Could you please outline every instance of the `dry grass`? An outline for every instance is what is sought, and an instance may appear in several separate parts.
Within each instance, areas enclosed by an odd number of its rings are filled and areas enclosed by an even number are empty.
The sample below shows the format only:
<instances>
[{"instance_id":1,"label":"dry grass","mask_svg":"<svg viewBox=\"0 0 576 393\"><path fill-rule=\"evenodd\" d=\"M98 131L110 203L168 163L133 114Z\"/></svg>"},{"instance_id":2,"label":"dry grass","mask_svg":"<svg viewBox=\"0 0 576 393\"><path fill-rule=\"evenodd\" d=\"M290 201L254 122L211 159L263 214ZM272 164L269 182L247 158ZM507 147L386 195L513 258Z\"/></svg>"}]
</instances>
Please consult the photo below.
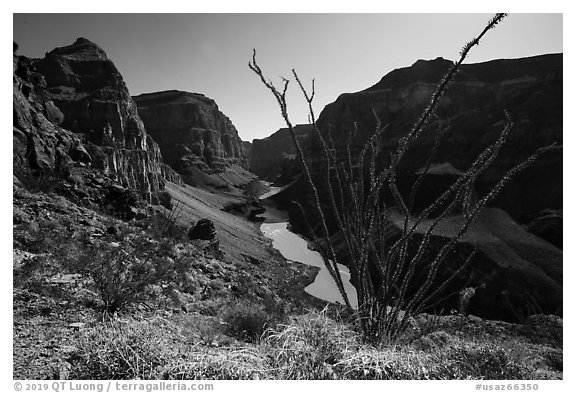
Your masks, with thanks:
<instances>
[{"instance_id":1,"label":"dry grass","mask_svg":"<svg viewBox=\"0 0 576 393\"><path fill-rule=\"evenodd\" d=\"M187 334L183 318L171 320L160 318L137 321L133 320L104 325L82 332L79 342L79 354L73 368L78 371L74 377L80 379L159 379L399 379L403 380L424 379L545 379L562 378L553 363L545 361L559 354L550 348L519 342L512 346L507 346L493 338L481 338L440 330L425 335L409 344L392 344L376 346L363 342L361 334L345 324L331 319L323 312L312 312L306 315L293 317L290 323L267 330L257 344L229 340L226 346L210 345Z\"/></svg>"}]
</instances>

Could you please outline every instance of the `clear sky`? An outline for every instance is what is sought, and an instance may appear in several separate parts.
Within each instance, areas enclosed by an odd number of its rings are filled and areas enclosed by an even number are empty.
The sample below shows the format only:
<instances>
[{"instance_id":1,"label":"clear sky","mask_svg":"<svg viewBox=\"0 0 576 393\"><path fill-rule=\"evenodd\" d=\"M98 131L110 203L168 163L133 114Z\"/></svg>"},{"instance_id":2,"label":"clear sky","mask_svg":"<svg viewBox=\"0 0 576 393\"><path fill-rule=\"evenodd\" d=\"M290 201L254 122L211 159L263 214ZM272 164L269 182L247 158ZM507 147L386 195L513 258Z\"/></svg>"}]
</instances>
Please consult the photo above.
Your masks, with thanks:
<instances>
[{"instance_id":1,"label":"clear sky","mask_svg":"<svg viewBox=\"0 0 576 393\"><path fill-rule=\"evenodd\" d=\"M264 138L284 125L273 97L247 67L254 47L257 51L259 63L271 80L279 84L282 76L291 77L290 69L295 68L304 80L316 79L316 109L318 114L325 105L335 100L341 93L358 91L369 87L393 69L409 66L419 59L447 58L455 61L462 46L481 31L492 14L370 14L14 14L13 21L14 40L19 43L21 54L32 57L41 57L53 48L70 44L78 37L88 38L103 48L121 72L132 95L170 89L176 89L201 93L213 98L237 128L242 139ZM513 58L562 52L562 14L516 14L512 13L473 50L468 62L479 62L501 58ZM294 123L306 123L305 107L293 83L288 106Z\"/></svg>"}]
</instances>

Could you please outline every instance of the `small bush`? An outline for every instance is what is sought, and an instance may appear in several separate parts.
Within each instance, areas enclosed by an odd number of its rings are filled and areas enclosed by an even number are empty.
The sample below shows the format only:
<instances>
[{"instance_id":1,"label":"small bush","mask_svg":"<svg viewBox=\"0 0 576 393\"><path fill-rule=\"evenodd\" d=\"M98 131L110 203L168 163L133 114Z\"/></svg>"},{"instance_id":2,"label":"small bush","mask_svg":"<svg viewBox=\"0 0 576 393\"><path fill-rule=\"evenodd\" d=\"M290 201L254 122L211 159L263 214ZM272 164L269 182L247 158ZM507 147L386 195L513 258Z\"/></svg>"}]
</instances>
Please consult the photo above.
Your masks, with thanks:
<instances>
[{"instance_id":1,"label":"small bush","mask_svg":"<svg viewBox=\"0 0 576 393\"><path fill-rule=\"evenodd\" d=\"M145 323L132 321L125 323L102 324L92 329L82 332L78 344L79 350L72 367L73 373L71 377L75 379L166 379L170 366L179 356L181 339L178 334L176 329L167 322L161 319Z\"/></svg>"},{"instance_id":2,"label":"small bush","mask_svg":"<svg viewBox=\"0 0 576 393\"><path fill-rule=\"evenodd\" d=\"M503 349L492 345L481 345L473 348L461 347L454 347L446 351L441 362L446 372L446 377L450 379L479 379L502 380L530 379L534 375L532 370L527 366L518 363L510 357L509 353Z\"/></svg>"},{"instance_id":3,"label":"small bush","mask_svg":"<svg viewBox=\"0 0 576 393\"><path fill-rule=\"evenodd\" d=\"M186 339L187 342L192 345L197 345L200 343L206 346L217 346L230 344L233 340L229 337L223 334L223 327L217 317L208 316L195 312L190 312L188 313L176 314L172 316L171 320L180 327L181 333Z\"/></svg>"},{"instance_id":4,"label":"small bush","mask_svg":"<svg viewBox=\"0 0 576 393\"><path fill-rule=\"evenodd\" d=\"M202 346L187 341L186 337L181 334L181 327L161 318L151 320L119 322L108 324L100 324L94 328L81 331L79 339L73 344L79 348L74 357L68 361L72 364L70 378L83 380L104 379L164 379L168 380L181 379L249 379L261 374L265 368L263 356L241 349L225 349Z\"/></svg>"},{"instance_id":5,"label":"small bush","mask_svg":"<svg viewBox=\"0 0 576 393\"><path fill-rule=\"evenodd\" d=\"M443 348L445 348L455 340L451 335L446 332L442 331L435 331L428 334L423 335L414 341L412 345L420 350L427 351L440 350Z\"/></svg>"},{"instance_id":6,"label":"small bush","mask_svg":"<svg viewBox=\"0 0 576 393\"><path fill-rule=\"evenodd\" d=\"M156 239L169 238L180 241L185 240L185 229L179 225L179 220L183 212L183 207L182 203L178 202L167 212L154 211L148 219L147 222L148 226L148 230Z\"/></svg>"},{"instance_id":7,"label":"small bush","mask_svg":"<svg viewBox=\"0 0 576 393\"><path fill-rule=\"evenodd\" d=\"M345 325L337 323L321 314L314 313L309 315L294 318L289 325L278 326L278 328L269 330L264 339L264 345L274 356L273 367L279 368L280 378L287 379L331 379L334 375L333 366L342 360L345 356L346 352L356 346L357 334L349 330Z\"/></svg>"},{"instance_id":8,"label":"small bush","mask_svg":"<svg viewBox=\"0 0 576 393\"><path fill-rule=\"evenodd\" d=\"M173 200L169 192L165 191L159 191L156 195L156 197L158 204L164 207L168 210L172 210L173 206Z\"/></svg>"},{"instance_id":9,"label":"small bush","mask_svg":"<svg viewBox=\"0 0 576 393\"><path fill-rule=\"evenodd\" d=\"M15 244L15 250L13 254L13 282L14 288L27 289L35 293L52 298L64 298L68 297L61 285L53 282L54 278L63 275L60 259L54 257L53 253L65 247L69 240L62 236L65 231L64 227L59 221L43 221L39 220L20 224L14 227L13 235Z\"/></svg>"},{"instance_id":10,"label":"small bush","mask_svg":"<svg viewBox=\"0 0 576 393\"><path fill-rule=\"evenodd\" d=\"M121 242L109 241L96 242L87 237L76 243L63 246L59 253L66 269L73 273L79 273L91 279L95 290L99 295L105 312L116 312L129 305L151 299L157 299L159 294L163 294L169 297L174 291L191 292L195 289L194 277L190 274L192 261L192 256L185 252L176 253L174 243L169 240L157 241L151 240L140 234L126 233L121 236Z\"/></svg>"},{"instance_id":11,"label":"small bush","mask_svg":"<svg viewBox=\"0 0 576 393\"><path fill-rule=\"evenodd\" d=\"M262 307L247 303L240 303L231 305L224 308L221 314L221 318L225 325L225 333L230 336L248 342L258 342L265 330L275 324L274 317L270 314Z\"/></svg>"}]
</instances>

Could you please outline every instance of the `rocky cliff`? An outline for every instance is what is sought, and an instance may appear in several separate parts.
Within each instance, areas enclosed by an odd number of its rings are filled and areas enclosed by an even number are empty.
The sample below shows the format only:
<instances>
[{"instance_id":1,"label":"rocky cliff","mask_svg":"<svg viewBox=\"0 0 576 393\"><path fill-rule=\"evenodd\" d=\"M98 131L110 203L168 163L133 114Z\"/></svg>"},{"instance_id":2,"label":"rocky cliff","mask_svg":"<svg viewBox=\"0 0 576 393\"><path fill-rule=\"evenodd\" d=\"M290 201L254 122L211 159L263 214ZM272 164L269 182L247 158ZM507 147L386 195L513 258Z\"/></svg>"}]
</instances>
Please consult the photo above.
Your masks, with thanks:
<instances>
[{"instance_id":1,"label":"rocky cliff","mask_svg":"<svg viewBox=\"0 0 576 393\"><path fill-rule=\"evenodd\" d=\"M287 128L283 128L268 137L263 139L253 139L249 157L249 166L250 170L264 180L273 182L288 178L291 174L290 167L297 166L296 157L296 152L292 138ZM304 124L302 125L296 125L294 128L297 138L303 141L312 131L312 126Z\"/></svg>"},{"instance_id":2,"label":"rocky cliff","mask_svg":"<svg viewBox=\"0 0 576 393\"><path fill-rule=\"evenodd\" d=\"M133 97L138 106L138 111L148 131L159 144L161 151L166 163L183 175L184 179L191 184L196 185L199 181L199 176L213 176L225 172L231 167L247 169L247 158L244 153L243 143L230 119L220 111L216 103L211 99L201 94L173 90L161 92L145 94Z\"/></svg>"},{"instance_id":3,"label":"rocky cliff","mask_svg":"<svg viewBox=\"0 0 576 393\"><path fill-rule=\"evenodd\" d=\"M137 190L149 200L163 187L163 173L170 177L170 171L164 168L159 147L147 133L120 73L102 49L87 39L80 38L71 45L54 49L42 59L28 59L16 55L14 59L14 152L15 164L34 167L45 167L54 169L61 160L77 161L104 172L125 186Z\"/></svg>"},{"instance_id":4,"label":"rocky cliff","mask_svg":"<svg viewBox=\"0 0 576 393\"><path fill-rule=\"evenodd\" d=\"M553 143L562 144L562 86L563 74L561 53L520 59L500 60L477 64L463 65L454 82L442 97L436 115L447 129L440 142L438 153L432 164L432 170L421 185L415 206L424 206L446 189L465 170L483 149L495 140L505 124L505 109L515 123L505 146L490 168L477 178L476 195L484 195L505 172L539 148ZM480 253L471 265L472 284L481 287L470 312L490 318L514 318L513 312L527 307L526 298L537 297L546 312L557 312L562 306L562 252L558 247L562 247L562 149L546 152L531 168L513 179L470 230L471 235L461 240L459 248L462 253L469 247L478 246ZM318 126L324 136L330 132L338 153L343 153L350 133L357 130L351 146L352 157L356 157L367 138L373 134L376 126L376 115L388 128L377 142L378 154L377 165L384 167L400 138L411 129L427 104L439 81L451 65L449 61L439 58L429 61L418 61L411 66L391 72L370 88L356 93L344 94L324 108L318 119ZM411 147L397 171L401 191L406 195L432 150L437 132L433 125L424 130L419 143ZM295 199L303 203L310 222L318 222L306 180L302 178L287 190L273 197L279 203L289 206L288 202ZM322 194L325 189L325 168L319 142L313 134L304 144L311 168ZM464 218L457 214L445 222L437 235L439 241L449 239ZM307 232L301 216L295 209L291 219L293 229ZM541 236L551 244L531 234Z\"/></svg>"},{"instance_id":5,"label":"rocky cliff","mask_svg":"<svg viewBox=\"0 0 576 393\"><path fill-rule=\"evenodd\" d=\"M504 124L504 110L508 111L515 124L504 148L490 169L477 179L478 192L484 193L511 167L540 147L555 143L562 144L562 53L528 58L499 60L484 63L463 65L454 82L441 99L436 115L448 128L442 139L435 162L448 163L458 170L465 170L482 150L496 139ZM379 142L381 160L385 160L403 135L411 128L428 102L439 81L452 62L438 58L430 61L419 60L410 67L392 71L371 87L360 92L341 95L336 101L326 106L318 118L318 126L324 134L330 129L335 142L342 148L355 122L359 130L353 146L357 152L364 140L374 132L376 122L374 112L388 128ZM544 155L532 168L522 174L504 190L494 205L503 208L517 220L526 221L532 215L544 209L559 209L562 205L562 149ZM413 146L403 161L402 172L413 172L422 167L434 143L435 131L431 126L422 136L420 143Z\"/></svg>"},{"instance_id":6,"label":"rocky cliff","mask_svg":"<svg viewBox=\"0 0 576 393\"><path fill-rule=\"evenodd\" d=\"M35 72L29 59L14 54L13 59L13 164L16 173L19 168L25 169L63 171L67 163L73 160L69 155L76 156L78 161L86 161L90 160L79 138L72 132L62 129L59 125L63 119L63 114L46 96L42 87L45 83L41 75Z\"/></svg>"}]
</instances>

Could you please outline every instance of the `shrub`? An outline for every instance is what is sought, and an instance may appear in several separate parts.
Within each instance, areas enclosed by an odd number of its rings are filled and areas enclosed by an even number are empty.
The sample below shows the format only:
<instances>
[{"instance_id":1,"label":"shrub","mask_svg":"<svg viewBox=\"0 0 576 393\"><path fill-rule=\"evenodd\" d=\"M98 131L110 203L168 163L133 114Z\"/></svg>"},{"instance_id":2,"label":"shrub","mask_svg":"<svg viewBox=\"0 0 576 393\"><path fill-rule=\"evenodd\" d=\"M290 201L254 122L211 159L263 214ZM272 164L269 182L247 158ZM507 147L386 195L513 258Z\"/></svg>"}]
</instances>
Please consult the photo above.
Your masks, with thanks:
<instances>
[{"instance_id":1,"label":"shrub","mask_svg":"<svg viewBox=\"0 0 576 393\"><path fill-rule=\"evenodd\" d=\"M280 325L275 328L268 330L264 337L263 345L272 355L273 362L272 367L278 369L279 377L283 379L331 379L334 375L333 366L349 355L349 351L355 351L358 347L358 335L343 324L338 323L321 313L310 313L310 314L293 318L289 325Z\"/></svg>"},{"instance_id":2,"label":"shrub","mask_svg":"<svg viewBox=\"0 0 576 393\"><path fill-rule=\"evenodd\" d=\"M79 348L76 356L72 361L73 365L71 378L76 379L166 379L171 366L180 356L181 339L176 328L166 321L161 319L143 322L129 321L127 323L115 322L107 324L101 324L91 329L82 331L77 344Z\"/></svg>"},{"instance_id":3,"label":"shrub","mask_svg":"<svg viewBox=\"0 0 576 393\"><path fill-rule=\"evenodd\" d=\"M241 340L249 342L258 342L266 329L276 324L274 316L268 313L263 307L245 302L240 302L235 304L230 304L223 309L221 313L221 318L225 325L224 332L228 335Z\"/></svg>"},{"instance_id":4,"label":"shrub","mask_svg":"<svg viewBox=\"0 0 576 393\"><path fill-rule=\"evenodd\" d=\"M165 191L159 191L156 195L156 197L158 204L164 207L168 210L172 210L173 206L173 200L169 192L164 190Z\"/></svg>"},{"instance_id":5,"label":"shrub","mask_svg":"<svg viewBox=\"0 0 576 393\"><path fill-rule=\"evenodd\" d=\"M481 345L481 346L469 348L465 347L459 347L451 348L446 352L441 361L447 378L470 379L509 380L526 379L530 379L533 374L532 369L511 359L509 355L504 349L491 345Z\"/></svg>"},{"instance_id":6,"label":"shrub","mask_svg":"<svg viewBox=\"0 0 576 393\"><path fill-rule=\"evenodd\" d=\"M421 338L411 346L394 344L390 345L367 343L360 332L350 329L349 325L328 318L325 311L295 317L286 325L280 325L266 332L261 344L270 359L270 369L274 371L276 377L282 379L387 379L398 380L431 379L535 379L539 373L533 364L524 364L521 358L514 358L509 350L497 345L478 342L474 339L461 337L438 331Z\"/></svg>"},{"instance_id":7,"label":"shrub","mask_svg":"<svg viewBox=\"0 0 576 393\"><path fill-rule=\"evenodd\" d=\"M376 126L374 134L366 142L357 157L353 157L351 146L356 130L351 130L344 152L335 148L330 133L322 134L317 125L313 109L314 81L311 92L304 87L295 70L292 73L308 105L310 123L323 153L324 172L321 180L312 176L309 165L288 114L286 97L289 81L285 78L281 89L276 88L264 75L256 60L255 49L249 67L275 97L294 144L312 195L313 209L319 219L318 229L308 223L309 233L319 247L324 263L347 306L351 308L337 263L344 253L358 297L357 319L366 337L372 340L394 339L406 328L411 317L430 309L451 295L448 290L453 283L460 279L474 256L474 251L457 266L450 266L457 245L484 207L495 198L512 177L534 162L540 155L551 147L540 149L505 174L487 194L477 200L473 196L474 185L479 175L488 169L502 148L513 125L506 112L506 123L497 140L480 153L473 163L444 193L418 213L413 208L416 194L434 159L440 139L445 130L438 120L435 146L430 153L425 170L420 173L408 195L401 195L398 185L398 170L406 153L432 125L440 98L447 89L469 52L489 30L496 26L506 15L497 13L489 22L479 35L462 48L460 56L440 81L427 106L409 131L399 140L397 148L383 167L380 162L378 142L386 127L378 118L375 110ZM452 238L442 241L434 238L434 231L457 207L462 209L465 219ZM335 236L339 236L344 250L338 255L333 244ZM331 235L327 218L334 222L339 231L337 235ZM396 228L395 221L400 223L399 235L389 236L391 230ZM321 200L318 185L321 181L326 197ZM423 233L418 233L427 219L430 223ZM297 203L305 218L306 214L302 206Z\"/></svg>"},{"instance_id":8,"label":"shrub","mask_svg":"<svg viewBox=\"0 0 576 393\"><path fill-rule=\"evenodd\" d=\"M183 205L179 200L166 212L154 210L147 221L148 225L148 230L155 238L160 239L167 237L177 241L181 241L185 239L185 230L179 224L179 220L183 212Z\"/></svg>"},{"instance_id":9,"label":"shrub","mask_svg":"<svg viewBox=\"0 0 576 393\"><path fill-rule=\"evenodd\" d=\"M14 288L27 289L41 295L54 298L63 298L69 296L60 285L54 283L53 279L63 274L62 267L60 260L52 255L69 243L64 225L57 220L51 221L38 220L28 223L24 223L14 226L13 234L15 245L13 261L13 282Z\"/></svg>"},{"instance_id":10,"label":"shrub","mask_svg":"<svg viewBox=\"0 0 576 393\"><path fill-rule=\"evenodd\" d=\"M547 315L543 310L538 299L531 297L528 301L528 305L525 314L513 310L517 319L522 322L522 332L534 342L547 344L553 348L563 350L563 321L561 317L562 313L562 309L557 309L554 315Z\"/></svg>"},{"instance_id":11,"label":"shrub","mask_svg":"<svg viewBox=\"0 0 576 393\"><path fill-rule=\"evenodd\" d=\"M543 343L553 348L563 350L563 323L561 318L553 315L546 315L542 313L538 314L535 314L523 319L522 332L535 343Z\"/></svg>"},{"instance_id":12,"label":"shrub","mask_svg":"<svg viewBox=\"0 0 576 393\"><path fill-rule=\"evenodd\" d=\"M181 327L161 318L156 318L151 320L118 322L98 325L94 328L81 331L79 339L73 344L79 348L73 358L68 360L72 365L70 379L102 379L167 379L249 379L263 372L265 366L263 357L242 349L229 349L211 348L187 342L186 337L181 334Z\"/></svg>"},{"instance_id":13,"label":"shrub","mask_svg":"<svg viewBox=\"0 0 576 393\"><path fill-rule=\"evenodd\" d=\"M115 312L131 304L138 303L158 296L158 292L152 292L153 288L160 290L160 294L170 295L175 291L192 292L195 287L193 279L190 273L192 260L191 256L186 253L176 253L173 242L169 240L157 241L151 240L139 234L124 233L121 242L109 241L95 242L87 236L77 243L62 248L59 253L67 269L74 273L79 273L91 279L95 290L99 295L106 313Z\"/></svg>"}]
</instances>

